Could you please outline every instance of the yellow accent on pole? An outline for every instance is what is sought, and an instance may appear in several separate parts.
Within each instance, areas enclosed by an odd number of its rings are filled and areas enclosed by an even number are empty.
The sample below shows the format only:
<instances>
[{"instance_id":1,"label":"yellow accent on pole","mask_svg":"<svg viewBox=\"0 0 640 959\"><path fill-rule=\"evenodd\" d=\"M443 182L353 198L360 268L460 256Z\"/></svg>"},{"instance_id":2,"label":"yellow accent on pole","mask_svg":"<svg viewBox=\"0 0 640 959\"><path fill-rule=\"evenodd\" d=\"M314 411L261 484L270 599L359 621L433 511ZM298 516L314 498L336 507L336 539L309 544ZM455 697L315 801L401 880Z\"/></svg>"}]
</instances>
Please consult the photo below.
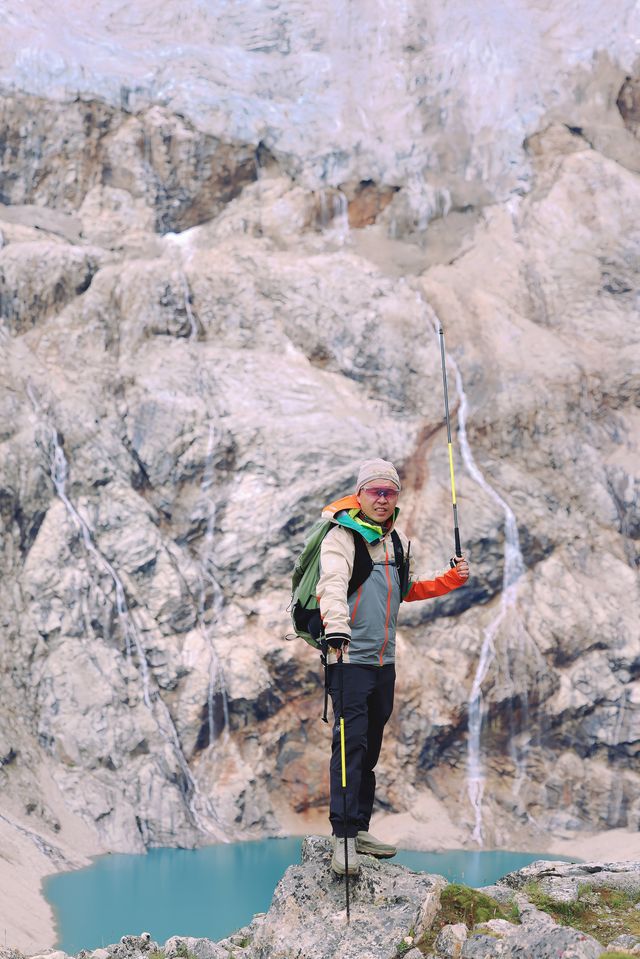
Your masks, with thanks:
<instances>
[{"instance_id":1,"label":"yellow accent on pole","mask_svg":"<svg viewBox=\"0 0 640 959\"><path fill-rule=\"evenodd\" d=\"M456 494L455 490L454 469L453 462L452 445L450 441L448 444L449 459L450 471L451 482L452 498L452 503L456 506Z\"/></svg>"},{"instance_id":2,"label":"yellow accent on pole","mask_svg":"<svg viewBox=\"0 0 640 959\"><path fill-rule=\"evenodd\" d=\"M346 760L345 743L344 720L341 716L340 721L340 729L341 751L342 782L342 787L346 789Z\"/></svg>"}]
</instances>

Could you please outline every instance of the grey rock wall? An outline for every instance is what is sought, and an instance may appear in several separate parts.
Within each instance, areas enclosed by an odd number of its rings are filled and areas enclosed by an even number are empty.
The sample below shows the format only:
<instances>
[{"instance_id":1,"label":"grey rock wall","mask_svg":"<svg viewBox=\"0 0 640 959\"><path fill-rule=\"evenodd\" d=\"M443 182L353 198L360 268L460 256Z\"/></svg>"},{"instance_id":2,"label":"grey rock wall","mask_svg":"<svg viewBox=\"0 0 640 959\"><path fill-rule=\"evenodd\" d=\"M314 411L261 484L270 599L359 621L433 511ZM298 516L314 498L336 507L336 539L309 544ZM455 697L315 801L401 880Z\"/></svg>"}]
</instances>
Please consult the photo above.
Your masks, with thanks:
<instances>
[{"instance_id":1,"label":"grey rock wall","mask_svg":"<svg viewBox=\"0 0 640 959\"><path fill-rule=\"evenodd\" d=\"M397 461L404 479L402 518L425 574L445 564L451 551L451 511L436 324L446 329L461 528L474 573L469 587L447 600L406 609L399 644L399 694L378 781L382 809L409 813L431 792L455 818L464 841L537 844L551 832L638 826L638 580L638 174L630 5L622 2L605 30L567 5L536 68L567 83L556 97L535 83L517 31L512 45L494 20L482 25L465 9L453 46L443 43L454 23L433 8L424 23L410 3L402 8L403 29L379 22L383 4L357 27L335 20L335 35L295 4L277 29L258 24L255 35L228 14L219 27L266 71L249 77L220 59L218 86L198 87L196 52L181 58L171 92L158 71L137 90L124 23L100 13L64 52L54 88L44 90L53 60L27 49L34 14L22 6L12 14L13 46L2 40L0 263L1 668L6 679L0 779L15 816L32 816L45 833L56 820L47 791L54 789L95 834L97 847L123 850L285 831L291 816L325 808L327 747L317 660L307 649L285 641L288 575L307 528L327 500L351 489L358 461L375 453ZM334 112L328 74L287 114L299 68L308 79L330 46L355 52L348 85L373 80L359 106L339 79ZM115 64L80 71L102 28L117 34ZM516 12L542 36L547 6L521 3ZM501 94L481 95L503 64L511 65ZM153 24L171 34L177 12L167 3ZM571 64L566 39L580 20L580 53ZM275 87L271 68L291 56Z\"/></svg>"}]
</instances>

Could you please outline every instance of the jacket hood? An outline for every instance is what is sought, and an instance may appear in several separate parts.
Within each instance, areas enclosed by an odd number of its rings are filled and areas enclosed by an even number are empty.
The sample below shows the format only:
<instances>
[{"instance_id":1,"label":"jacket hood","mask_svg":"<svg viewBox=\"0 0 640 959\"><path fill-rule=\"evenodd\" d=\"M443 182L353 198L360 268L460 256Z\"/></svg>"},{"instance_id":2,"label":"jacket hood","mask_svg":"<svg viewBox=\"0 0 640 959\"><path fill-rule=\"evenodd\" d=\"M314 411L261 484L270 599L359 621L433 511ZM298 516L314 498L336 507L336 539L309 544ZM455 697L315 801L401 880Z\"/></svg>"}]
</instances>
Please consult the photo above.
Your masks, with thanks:
<instances>
[{"instance_id":1,"label":"jacket hood","mask_svg":"<svg viewBox=\"0 0 640 959\"><path fill-rule=\"evenodd\" d=\"M360 505L356 494L350 494L324 507L322 514L322 519L334 519L337 513L343 510L348 510L355 509L360 510Z\"/></svg>"}]
</instances>

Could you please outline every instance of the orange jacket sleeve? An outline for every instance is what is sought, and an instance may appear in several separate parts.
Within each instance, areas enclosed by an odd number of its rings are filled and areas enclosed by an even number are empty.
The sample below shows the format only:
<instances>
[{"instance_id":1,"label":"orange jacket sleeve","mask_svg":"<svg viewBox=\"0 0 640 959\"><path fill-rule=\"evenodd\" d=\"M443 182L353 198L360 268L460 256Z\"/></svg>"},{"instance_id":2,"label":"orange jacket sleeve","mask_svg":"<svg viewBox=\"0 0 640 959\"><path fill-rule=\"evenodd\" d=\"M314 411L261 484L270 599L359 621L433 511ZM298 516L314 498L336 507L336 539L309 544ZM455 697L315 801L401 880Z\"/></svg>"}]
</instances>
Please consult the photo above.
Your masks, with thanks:
<instances>
[{"instance_id":1,"label":"orange jacket sleeve","mask_svg":"<svg viewBox=\"0 0 640 959\"><path fill-rule=\"evenodd\" d=\"M464 584L465 580L462 579L456 569L451 569L431 580L420 580L412 583L410 590L404 598L406 602L428 599L444 595L449 592L456 589Z\"/></svg>"}]
</instances>

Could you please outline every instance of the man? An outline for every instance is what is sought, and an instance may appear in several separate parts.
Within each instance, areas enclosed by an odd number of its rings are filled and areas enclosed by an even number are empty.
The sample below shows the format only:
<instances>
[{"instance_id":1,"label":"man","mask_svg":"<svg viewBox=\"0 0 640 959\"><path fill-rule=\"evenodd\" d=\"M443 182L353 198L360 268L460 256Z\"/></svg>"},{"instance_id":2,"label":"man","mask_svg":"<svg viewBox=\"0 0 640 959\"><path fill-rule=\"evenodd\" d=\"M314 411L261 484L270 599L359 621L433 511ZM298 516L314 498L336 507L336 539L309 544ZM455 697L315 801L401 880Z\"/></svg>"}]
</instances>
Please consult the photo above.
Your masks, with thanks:
<instances>
[{"instance_id":1,"label":"man","mask_svg":"<svg viewBox=\"0 0 640 959\"><path fill-rule=\"evenodd\" d=\"M396 848L375 838L368 832L375 794L375 768L381 748L384 728L392 712L395 680L395 628L400 602L426 599L443 595L463 585L470 575L466 559L457 556L450 566L430 579L416 579L408 538L394 529L401 483L393 463L375 458L362 464L358 475L355 495L348 496L328 506L321 516L336 524L322 541L317 591L329 664L329 687L335 718L330 767L330 819L334 837L333 870L341 875L355 874L361 869L357 852L387 858L396 854ZM346 835L348 847L345 858L345 824L339 717L344 716L346 771ZM356 589L354 579L361 580Z\"/></svg>"}]
</instances>

